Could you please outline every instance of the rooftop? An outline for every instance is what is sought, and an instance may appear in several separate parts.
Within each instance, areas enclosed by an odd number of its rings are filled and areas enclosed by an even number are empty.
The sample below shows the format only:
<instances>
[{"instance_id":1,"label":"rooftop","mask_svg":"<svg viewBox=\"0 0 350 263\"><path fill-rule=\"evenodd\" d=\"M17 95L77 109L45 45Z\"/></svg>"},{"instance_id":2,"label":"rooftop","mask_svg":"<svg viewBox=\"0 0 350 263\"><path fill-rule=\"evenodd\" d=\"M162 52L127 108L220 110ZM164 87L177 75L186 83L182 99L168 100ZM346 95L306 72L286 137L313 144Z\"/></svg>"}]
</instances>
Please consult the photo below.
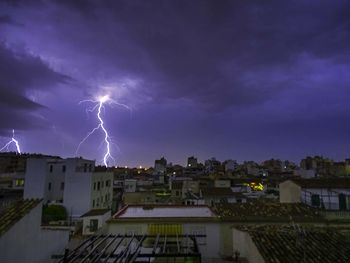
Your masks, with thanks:
<instances>
[{"instance_id":1,"label":"rooftop","mask_svg":"<svg viewBox=\"0 0 350 263\"><path fill-rule=\"evenodd\" d=\"M247 230L263 258L266 263L275 262L330 262L348 262L350 255L350 240L336 231L322 228L310 228L306 229L298 228L278 228L274 229L270 228L252 228Z\"/></svg>"},{"instance_id":2,"label":"rooftop","mask_svg":"<svg viewBox=\"0 0 350 263\"><path fill-rule=\"evenodd\" d=\"M95 209L91 210L81 216L81 217L96 216L102 215L107 214L105 213L112 211L109 209Z\"/></svg>"},{"instance_id":3,"label":"rooftop","mask_svg":"<svg viewBox=\"0 0 350 263\"><path fill-rule=\"evenodd\" d=\"M224 204L220 204L216 205L214 210L223 220L234 221L258 221L267 222L271 221L276 222L289 222L292 220L296 222L313 221L322 222L326 220L319 214L317 210L306 205L301 203L284 203L261 201L255 201L253 202L244 203Z\"/></svg>"},{"instance_id":4,"label":"rooftop","mask_svg":"<svg viewBox=\"0 0 350 263\"><path fill-rule=\"evenodd\" d=\"M4 234L6 232L17 222L21 219L42 201L39 199L27 199L25 200L21 200L17 201L13 204L1 212L0 217L0 236Z\"/></svg>"},{"instance_id":5,"label":"rooftop","mask_svg":"<svg viewBox=\"0 0 350 263\"><path fill-rule=\"evenodd\" d=\"M350 178L314 178L312 179L293 179L292 181L294 182L303 188L337 188L339 189L350 188Z\"/></svg>"},{"instance_id":6,"label":"rooftop","mask_svg":"<svg viewBox=\"0 0 350 263\"><path fill-rule=\"evenodd\" d=\"M225 197L229 196L244 197L244 196L242 193L238 192L233 192L231 188L217 188L211 187L213 188L207 188L202 191L203 196L214 196L221 197L225 196Z\"/></svg>"},{"instance_id":7,"label":"rooftop","mask_svg":"<svg viewBox=\"0 0 350 263\"><path fill-rule=\"evenodd\" d=\"M158 206L151 205L141 206L135 205L130 205L125 207L113 216L114 219L125 218L216 218L216 214L207 206L187 206L165 205L156 205Z\"/></svg>"}]
</instances>

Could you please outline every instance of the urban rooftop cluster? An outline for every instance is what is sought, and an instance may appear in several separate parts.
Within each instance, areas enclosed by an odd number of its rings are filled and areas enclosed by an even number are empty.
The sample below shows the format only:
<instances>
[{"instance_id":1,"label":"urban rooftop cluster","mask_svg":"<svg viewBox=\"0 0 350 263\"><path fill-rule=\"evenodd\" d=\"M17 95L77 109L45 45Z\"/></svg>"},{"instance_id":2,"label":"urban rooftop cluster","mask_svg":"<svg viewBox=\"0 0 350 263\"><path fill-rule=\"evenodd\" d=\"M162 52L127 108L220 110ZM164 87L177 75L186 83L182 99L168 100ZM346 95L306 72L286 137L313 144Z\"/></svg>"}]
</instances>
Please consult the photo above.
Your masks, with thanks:
<instances>
[{"instance_id":1,"label":"urban rooftop cluster","mask_svg":"<svg viewBox=\"0 0 350 263\"><path fill-rule=\"evenodd\" d=\"M326 263L338 258L344 263L350 256L350 158L339 163L319 156L303 158L299 165L292 162L273 159L258 163L251 161L239 163L233 160L219 161L213 158L201 163L193 156L189 157L185 166L171 164L163 157L155 161L153 167L147 168L139 167L133 168L96 166L95 161L81 158L65 158L36 154L0 153L0 222L2 226L0 236L0 253L6 262L78 262L88 260L92 262L108 261L130 262L137 261L144 262L166 258L187 262L292 262L296 259L308 262L317 255ZM24 233L26 242L18 243L18 236ZM334 247L325 254L325 243ZM22 254L14 253L21 248Z\"/></svg>"}]
</instances>

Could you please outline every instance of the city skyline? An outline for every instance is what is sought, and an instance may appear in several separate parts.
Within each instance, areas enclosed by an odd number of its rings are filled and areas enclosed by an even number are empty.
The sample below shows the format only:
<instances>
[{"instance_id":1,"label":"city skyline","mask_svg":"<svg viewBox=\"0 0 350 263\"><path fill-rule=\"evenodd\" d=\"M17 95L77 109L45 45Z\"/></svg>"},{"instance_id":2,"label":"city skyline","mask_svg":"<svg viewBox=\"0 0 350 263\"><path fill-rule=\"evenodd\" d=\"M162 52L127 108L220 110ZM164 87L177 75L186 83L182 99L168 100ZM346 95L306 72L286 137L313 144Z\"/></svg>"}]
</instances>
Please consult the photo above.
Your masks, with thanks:
<instances>
[{"instance_id":1,"label":"city skyline","mask_svg":"<svg viewBox=\"0 0 350 263\"><path fill-rule=\"evenodd\" d=\"M20 143L22 152L35 152L73 158L80 141L97 125L97 117L78 102L107 95L117 102L130 107L131 111L118 107L106 107L103 116L112 140L119 146L111 149L118 166L151 166L155 160L163 156L174 163L185 163L187 157L193 155L202 161L215 156L218 160L234 159L238 161L249 160L261 161L274 158L297 162L306 156L322 155L339 161L349 157L350 77L350 48L347 44L350 39L349 3L341 1L310 3L306 1L282 3L276 0L264 5L258 2L208 1L151 2L135 1L83 1L6 1L0 3L0 58L2 62L0 68L0 148L10 140L14 129L16 138ZM104 155L103 134L99 132L85 142L77 154L102 164Z\"/></svg>"}]
</instances>

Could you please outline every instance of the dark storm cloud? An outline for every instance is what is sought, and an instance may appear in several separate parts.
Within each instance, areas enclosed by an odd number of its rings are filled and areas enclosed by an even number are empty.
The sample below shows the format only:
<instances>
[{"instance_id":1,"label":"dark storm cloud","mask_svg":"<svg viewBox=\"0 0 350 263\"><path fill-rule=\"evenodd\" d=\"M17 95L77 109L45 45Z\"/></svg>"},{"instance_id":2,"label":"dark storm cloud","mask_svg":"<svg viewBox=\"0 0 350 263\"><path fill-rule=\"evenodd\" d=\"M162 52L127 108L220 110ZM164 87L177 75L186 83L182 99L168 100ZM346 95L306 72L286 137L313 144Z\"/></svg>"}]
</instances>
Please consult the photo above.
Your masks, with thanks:
<instances>
[{"instance_id":1,"label":"dark storm cloud","mask_svg":"<svg viewBox=\"0 0 350 263\"><path fill-rule=\"evenodd\" d=\"M9 24L14 25L18 25L20 24L16 22L8 15L1 15L0 18L0 24Z\"/></svg>"},{"instance_id":2,"label":"dark storm cloud","mask_svg":"<svg viewBox=\"0 0 350 263\"><path fill-rule=\"evenodd\" d=\"M34 1L37 7L46 8L49 3L54 3L57 11L52 14L55 30L68 37L68 41L85 51L96 61L97 71L105 65L110 66L122 75L130 74L144 79L154 99L173 98L188 98L208 109L220 110L237 105L241 106L261 103L273 97L275 93L290 87L292 82L298 82L298 76L289 76L287 85L274 77L273 72L276 68L287 74L294 68L299 56L306 53L317 58L330 58L345 62L349 62L350 23L348 17L350 5L347 1L319 1L317 5L304 1L271 1L267 3L259 1L84 1ZM254 82L254 76L269 73L263 83ZM81 14L81 18L69 21L71 12ZM63 16L68 22L62 22Z\"/></svg>"},{"instance_id":3,"label":"dark storm cloud","mask_svg":"<svg viewBox=\"0 0 350 263\"><path fill-rule=\"evenodd\" d=\"M118 32L120 41L137 48L147 55L139 60L139 52L124 52L118 53L118 49L110 50L111 57L122 57L128 63L115 65L135 73L135 69L151 84L154 98L187 98L210 109L223 109L236 105L247 105L264 102L274 96L276 92L291 87L290 82L297 82L299 76L289 76L289 86L270 75L266 75L267 80L262 83L253 83L254 76L266 72L271 73L277 68L288 74L295 64L299 56L306 53L316 58L335 59L349 62L350 22L348 18L350 4L345 1L319 1L316 5L306 1L270 1L266 2L256 1L86 1L58 1L57 3L74 12L81 12L91 24L99 25L91 30L99 30L108 34L113 34L113 26L123 29L123 33ZM101 45L97 41L82 44L88 46ZM90 30L83 27L82 31ZM147 59L147 64L141 61Z\"/></svg>"},{"instance_id":4,"label":"dark storm cloud","mask_svg":"<svg viewBox=\"0 0 350 263\"><path fill-rule=\"evenodd\" d=\"M129 121L129 117L113 110L106 122L122 141L132 146L129 153L140 150L143 156L157 142L160 149L175 147L179 155L183 146L186 151L203 147L202 157L208 150L230 153L232 148L238 145L247 153L247 158L254 158L267 152L280 152L279 144L296 153L318 144L321 150L324 141L344 148L344 144L350 146L346 136L349 126L345 120L349 117L350 85L350 1L344 1L186 1L136 1L132 0L80 1L18 1L6 6L8 13L0 12L0 26L6 29L5 40L22 45L34 55L18 54L2 46L0 52L2 64L1 72L7 72L5 78L1 79L0 95L7 95L0 102L2 109L31 112L41 111L41 105L27 99L27 91L34 89L45 91L67 80L61 75L68 75L77 82L50 99L44 98L41 103L56 111L52 118L56 123L60 123L73 142L85 134L77 120L82 118L77 109L77 101L95 96L103 86L111 86L132 104L136 104L143 113L135 111L136 121ZM82 90L72 92L73 86L80 86ZM143 153L135 141L145 146ZM24 26L20 27L13 26L13 20ZM8 73L19 72L16 76ZM51 64L54 71L46 65ZM12 90L8 94L5 88Z\"/></svg>"},{"instance_id":5,"label":"dark storm cloud","mask_svg":"<svg viewBox=\"0 0 350 263\"><path fill-rule=\"evenodd\" d=\"M27 97L29 92L36 90L42 90L47 91L55 85L59 83L63 83L68 80L68 78L51 70L39 57L35 57L26 53L23 51L20 52L11 50L4 42L0 44L0 102L0 130L17 129L23 129L36 127L40 124L38 118L33 115L32 112L44 107L44 106L37 103Z\"/></svg>"}]
</instances>

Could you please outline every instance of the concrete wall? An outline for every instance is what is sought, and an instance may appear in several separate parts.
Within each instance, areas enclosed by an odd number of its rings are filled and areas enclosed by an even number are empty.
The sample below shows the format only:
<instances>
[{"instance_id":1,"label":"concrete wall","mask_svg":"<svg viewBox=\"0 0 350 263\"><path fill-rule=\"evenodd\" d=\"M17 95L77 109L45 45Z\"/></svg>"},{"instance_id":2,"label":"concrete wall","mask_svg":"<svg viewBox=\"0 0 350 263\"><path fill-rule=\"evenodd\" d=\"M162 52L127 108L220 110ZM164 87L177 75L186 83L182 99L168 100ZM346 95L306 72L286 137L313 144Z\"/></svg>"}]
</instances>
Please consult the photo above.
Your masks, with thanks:
<instances>
[{"instance_id":1,"label":"concrete wall","mask_svg":"<svg viewBox=\"0 0 350 263\"><path fill-rule=\"evenodd\" d=\"M69 215L73 217L78 217L89 210L90 210L91 196L92 191L91 184L91 179L94 168L94 161L85 160L80 158L69 158L64 160L58 159L33 159L27 159L27 168L25 176L24 197L25 199L36 198L43 198L45 203L48 201L62 201ZM111 201L112 199L112 186L111 188ZM64 189L62 189L62 183L64 183ZM51 184L51 189L49 189L49 184Z\"/></svg>"},{"instance_id":2,"label":"concrete wall","mask_svg":"<svg viewBox=\"0 0 350 263\"><path fill-rule=\"evenodd\" d=\"M301 187L292 181L291 180L287 180L287 181L280 183L279 187L280 195L280 202L283 203L300 203L301 201Z\"/></svg>"},{"instance_id":3,"label":"concrete wall","mask_svg":"<svg viewBox=\"0 0 350 263\"><path fill-rule=\"evenodd\" d=\"M185 180L183 181L182 190L182 198L184 198L186 197L186 193L190 191L193 193L198 194L199 192L199 181Z\"/></svg>"},{"instance_id":4,"label":"concrete wall","mask_svg":"<svg viewBox=\"0 0 350 263\"><path fill-rule=\"evenodd\" d=\"M346 195L347 209L350 209L350 190L348 189L339 189L317 188L308 188L306 189L302 189L301 194L301 198L302 202L311 206L312 206L312 202L311 197L313 195L319 195L321 204L321 207L326 209L329 210L339 210L339 194L343 194Z\"/></svg>"},{"instance_id":5,"label":"concrete wall","mask_svg":"<svg viewBox=\"0 0 350 263\"><path fill-rule=\"evenodd\" d=\"M47 164L47 160L45 159L33 159L29 158L27 160L25 178L24 195L24 199L30 199L34 198L43 199L45 203L47 201L46 188L46 178Z\"/></svg>"},{"instance_id":6,"label":"concrete wall","mask_svg":"<svg viewBox=\"0 0 350 263\"><path fill-rule=\"evenodd\" d=\"M230 223L221 223L220 226L220 251L219 251L221 255L230 256L232 255L233 238L232 233L232 224Z\"/></svg>"},{"instance_id":7,"label":"concrete wall","mask_svg":"<svg viewBox=\"0 0 350 263\"><path fill-rule=\"evenodd\" d=\"M64 205L66 208L69 215L73 218L79 218L83 214L89 211L90 209L92 182L92 175L94 168L94 161L91 161L78 158L70 158L66 160L67 168L65 178L64 201Z\"/></svg>"},{"instance_id":8,"label":"concrete wall","mask_svg":"<svg viewBox=\"0 0 350 263\"><path fill-rule=\"evenodd\" d=\"M213 259L218 257L218 254L220 250L220 227L218 223L203 223L197 222L199 223L190 223L184 224L184 233L197 234L205 234L207 238L198 238L199 249L202 256L203 262L212 262Z\"/></svg>"},{"instance_id":9,"label":"concrete wall","mask_svg":"<svg viewBox=\"0 0 350 263\"><path fill-rule=\"evenodd\" d=\"M112 207L113 193L113 173L111 172L96 172L92 174L91 193L90 209L109 209ZM98 190L98 185L100 185L100 187ZM108 186L107 184L108 181Z\"/></svg>"},{"instance_id":10,"label":"concrete wall","mask_svg":"<svg viewBox=\"0 0 350 263\"><path fill-rule=\"evenodd\" d=\"M231 181L229 180L215 180L214 185L214 187L219 188L230 188L231 186Z\"/></svg>"},{"instance_id":11,"label":"concrete wall","mask_svg":"<svg viewBox=\"0 0 350 263\"><path fill-rule=\"evenodd\" d=\"M1 263L8 263L20 262L33 263L38 263L55 262L50 258L54 254L59 254L63 252L68 243L69 235L69 230L43 230L40 225L41 221L41 217L42 205L40 204L28 213L6 232L0 237L0 247Z\"/></svg>"},{"instance_id":12,"label":"concrete wall","mask_svg":"<svg viewBox=\"0 0 350 263\"><path fill-rule=\"evenodd\" d=\"M64 183L65 177L65 169L64 171L65 164L63 160L57 160L55 161L48 161L46 167L47 165L46 171L47 169L46 175L45 192L47 197L47 201L58 201L63 200L64 187L63 189L60 184ZM51 188L49 191L49 184L51 184Z\"/></svg>"},{"instance_id":13,"label":"concrete wall","mask_svg":"<svg viewBox=\"0 0 350 263\"><path fill-rule=\"evenodd\" d=\"M137 180L133 179L126 179L124 182L124 192L136 192L137 182Z\"/></svg>"},{"instance_id":14,"label":"concrete wall","mask_svg":"<svg viewBox=\"0 0 350 263\"><path fill-rule=\"evenodd\" d=\"M90 231L90 220L97 219L98 221L98 229L102 228L105 224L105 223L111 216L111 212L109 211L103 215L93 216L84 217L83 220L83 235L90 235L96 232Z\"/></svg>"},{"instance_id":15,"label":"concrete wall","mask_svg":"<svg viewBox=\"0 0 350 263\"><path fill-rule=\"evenodd\" d=\"M124 193L123 198L124 203L127 205L149 204L153 204L156 203L156 194L153 192L135 192L131 193Z\"/></svg>"},{"instance_id":16,"label":"concrete wall","mask_svg":"<svg viewBox=\"0 0 350 263\"><path fill-rule=\"evenodd\" d=\"M239 251L240 255L240 257L242 257L246 258L249 262L250 263L263 263L265 262L254 243L251 238L248 232L241 231L236 229L233 229L232 233L233 237L233 254L235 251Z\"/></svg>"}]
</instances>

